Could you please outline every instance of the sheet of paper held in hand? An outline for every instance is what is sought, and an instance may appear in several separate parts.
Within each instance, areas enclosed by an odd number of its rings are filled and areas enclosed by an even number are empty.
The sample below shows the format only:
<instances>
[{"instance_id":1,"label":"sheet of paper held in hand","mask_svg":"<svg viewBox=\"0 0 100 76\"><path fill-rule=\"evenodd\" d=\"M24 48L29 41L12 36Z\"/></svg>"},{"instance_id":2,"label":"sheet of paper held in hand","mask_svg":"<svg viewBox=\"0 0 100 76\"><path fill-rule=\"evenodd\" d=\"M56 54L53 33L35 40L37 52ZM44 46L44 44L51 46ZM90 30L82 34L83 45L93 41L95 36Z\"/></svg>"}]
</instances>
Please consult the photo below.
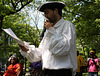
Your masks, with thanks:
<instances>
[{"instance_id":1,"label":"sheet of paper held in hand","mask_svg":"<svg viewBox=\"0 0 100 76\"><path fill-rule=\"evenodd\" d=\"M1 29L3 30L9 35L19 44L23 46L24 46L24 42L19 39L14 33L11 29L12 28L7 28L9 29Z\"/></svg>"}]
</instances>

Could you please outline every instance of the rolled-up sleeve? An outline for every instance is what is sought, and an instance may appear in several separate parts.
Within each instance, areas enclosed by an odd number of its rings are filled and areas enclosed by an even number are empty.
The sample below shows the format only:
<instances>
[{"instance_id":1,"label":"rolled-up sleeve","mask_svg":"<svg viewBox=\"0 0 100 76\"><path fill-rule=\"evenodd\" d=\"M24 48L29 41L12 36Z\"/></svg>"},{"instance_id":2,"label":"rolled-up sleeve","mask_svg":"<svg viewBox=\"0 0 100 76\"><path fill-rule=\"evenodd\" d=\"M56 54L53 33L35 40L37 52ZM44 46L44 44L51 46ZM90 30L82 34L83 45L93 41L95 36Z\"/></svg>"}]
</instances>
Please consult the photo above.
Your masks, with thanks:
<instances>
[{"instance_id":1,"label":"rolled-up sleeve","mask_svg":"<svg viewBox=\"0 0 100 76\"><path fill-rule=\"evenodd\" d=\"M68 54L71 46L73 46L74 42L73 43L74 39L73 41L74 35L73 37L74 33L73 35L74 32L72 32L76 30L74 29L73 28L73 24L69 22L67 23L66 24L63 28L63 30L62 28L63 32L61 34L57 33L55 29L52 27L48 30L48 34L51 35L51 42L49 44L49 51L53 52L51 53L57 56L66 55Z\"/></svg>"}]
</instances>

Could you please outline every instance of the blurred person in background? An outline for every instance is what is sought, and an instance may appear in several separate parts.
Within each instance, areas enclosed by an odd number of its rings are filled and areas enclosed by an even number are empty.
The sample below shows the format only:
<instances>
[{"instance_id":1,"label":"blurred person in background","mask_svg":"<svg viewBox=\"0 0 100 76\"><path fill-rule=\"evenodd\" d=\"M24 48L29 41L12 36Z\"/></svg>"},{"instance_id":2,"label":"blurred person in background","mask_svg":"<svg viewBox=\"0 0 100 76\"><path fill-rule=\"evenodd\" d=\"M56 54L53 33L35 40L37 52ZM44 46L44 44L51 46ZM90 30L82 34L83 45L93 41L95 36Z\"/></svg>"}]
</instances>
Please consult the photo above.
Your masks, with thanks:
<instances>
[{"instance_id":1,"label":"blurred person in background","mask_svg":"<svg viewBox=\"0 0 100 76\"><path fill-rule=\"evenodd\" d=\"M89 67L88 74L89 72L89 76L98 76L98 72L99 64L99 59L95 57L95 52L94 51L90 51L90 59L87 60L87 66Z\"/></svg>"},{"instance_id":2,"label":"blurred person in background","mask_svg":"<svg viewBox=\"0 0 100 76\"><path fill-rule=\"evenodd\" d=\"M7 69L3 76L19 76L21 71L21 65L19 63L17 58L12 56L10 60L10 64Z\"/></svg>"},{"instance_id":3,"label":"blurred person in background","mask_svg":"<svg viewBox=\"0 0 100 76\"><path fill-rule=\"evenodd\" d=\"M77 52L77 62L78 66L77 69L76 76L82 76L81 67L81 66L85 66L85 63L83 57L80 55L78 49Z\"/></svg>"},{"instance_id":4,"label":"blurred person in background","mask_svg":"<svg viewBox=\"0 0 100 76\"><path fill-rule=\"evenodd\" d=\"M44 76L44 73L42 69L42 65L41 61L36 61L38 62L34 62L30 64L31 68L31 76Z\"/></svg>"},{"instance_id":5,"label":"blurred person in background","mask_svg":"<svg viewBox=\"0 0 100 76\"><path fill-rule=\"evenodd\" d=\"M20 75L22 76L23 75L23 71L24 63L24 57L20 54L18 58L19 62L19 63L21 66L21 70Z\"/></svg>"}]
</instances>

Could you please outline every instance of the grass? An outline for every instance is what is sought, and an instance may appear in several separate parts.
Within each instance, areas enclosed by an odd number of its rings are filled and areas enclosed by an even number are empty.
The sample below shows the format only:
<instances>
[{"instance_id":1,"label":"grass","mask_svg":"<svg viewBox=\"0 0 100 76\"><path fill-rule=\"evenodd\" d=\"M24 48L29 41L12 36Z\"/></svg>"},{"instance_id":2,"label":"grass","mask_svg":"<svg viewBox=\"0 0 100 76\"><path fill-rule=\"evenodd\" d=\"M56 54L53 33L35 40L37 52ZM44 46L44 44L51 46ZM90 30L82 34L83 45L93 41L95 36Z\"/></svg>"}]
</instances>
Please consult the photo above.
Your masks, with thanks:
<instances>
[{"instance_id":1,"label":"grass","mask_svg":"<svg viewBox=\"0 0 100 76\"><path fill-rule=\"evenodd\" d=\"M82 75L84 76L88 76L88 71L87 73L83 73ZM99 67L98 76L100 76L100 69Z\"/></svg>"}]
</instances>

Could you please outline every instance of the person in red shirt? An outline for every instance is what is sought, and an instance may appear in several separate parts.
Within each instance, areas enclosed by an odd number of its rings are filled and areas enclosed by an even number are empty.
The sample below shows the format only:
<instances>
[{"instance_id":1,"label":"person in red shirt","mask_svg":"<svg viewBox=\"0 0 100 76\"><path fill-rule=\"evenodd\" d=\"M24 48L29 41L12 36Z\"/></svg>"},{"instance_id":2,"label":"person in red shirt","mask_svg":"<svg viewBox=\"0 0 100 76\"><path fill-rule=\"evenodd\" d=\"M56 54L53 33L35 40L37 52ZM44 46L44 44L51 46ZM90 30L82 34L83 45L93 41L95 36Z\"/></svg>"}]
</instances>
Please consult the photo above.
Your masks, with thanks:
<instances>
[{"instance_id":1,"label":"person in red shirt","mask_svg":"<svg viewBox=\"0 0 100 76\"><path fill-rule=\"evenodd\" d=\"M20 74L21 69L21 65L18 63L18 59L16 57L12 57L10 61L11 64L9 65L6 71L3 76L19 76Z\"/></svg>"}]
</instances>

